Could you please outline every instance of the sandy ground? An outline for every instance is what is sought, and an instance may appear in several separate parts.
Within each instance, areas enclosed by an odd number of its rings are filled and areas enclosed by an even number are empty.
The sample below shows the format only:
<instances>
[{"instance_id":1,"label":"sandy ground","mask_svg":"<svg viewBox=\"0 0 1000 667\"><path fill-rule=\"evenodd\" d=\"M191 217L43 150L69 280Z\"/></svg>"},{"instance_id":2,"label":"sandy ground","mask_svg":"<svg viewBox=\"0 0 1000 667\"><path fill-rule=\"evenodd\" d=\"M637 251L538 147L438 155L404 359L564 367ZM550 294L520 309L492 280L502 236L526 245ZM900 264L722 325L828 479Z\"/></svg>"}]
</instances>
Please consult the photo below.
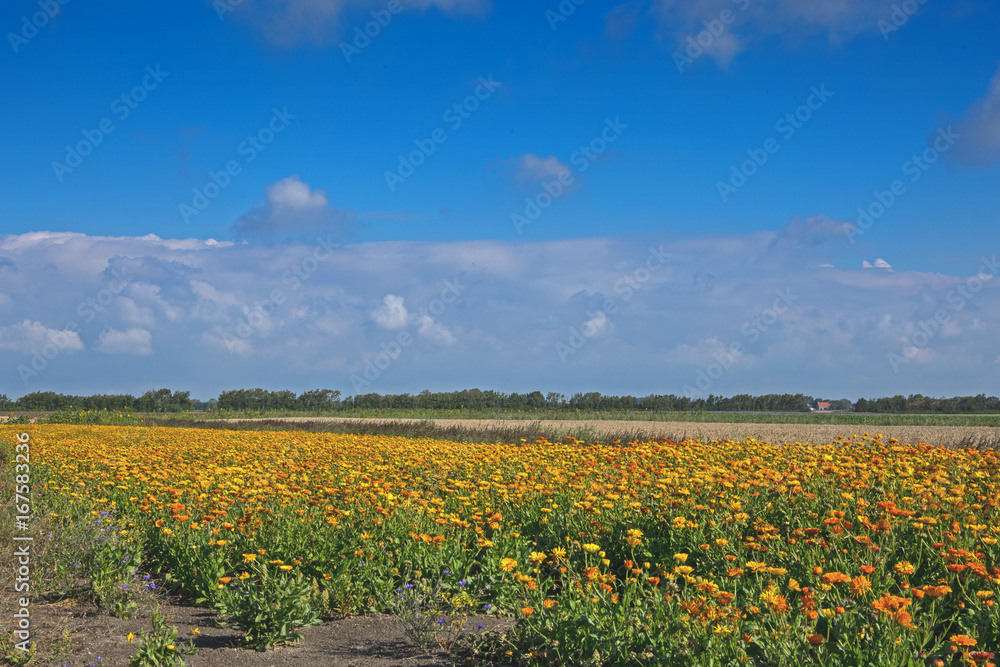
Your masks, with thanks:
<instances>
[{"instance_id":1,"label":"sandy ground","mask_svg":"<svg viewBox=\"0 0 1000 667\"><path fill-rule=\"evenodd\" d=\"M512 420L436 419L431 421L443 427L454 426L473 428L495 428L500 429L531 424L545 430L557 431L568 435L585 431L600 434L636 433L653 437L662 436L679 440L683 437L736 440L751 437L771 443L809 442L815 444L829 444L836 441L836 436L848 436L881 433L887 439L893 437L904 443L952 446L969 437L1000 443L1000 429L989 427L937 426L870 426L813 424L752 424L617 420L538 420L534 421ZM279 421L325 422L368 421L422 422L428 420L414 419L359 419L324 417L286 417Z\"/></svg>"}]
</instances>

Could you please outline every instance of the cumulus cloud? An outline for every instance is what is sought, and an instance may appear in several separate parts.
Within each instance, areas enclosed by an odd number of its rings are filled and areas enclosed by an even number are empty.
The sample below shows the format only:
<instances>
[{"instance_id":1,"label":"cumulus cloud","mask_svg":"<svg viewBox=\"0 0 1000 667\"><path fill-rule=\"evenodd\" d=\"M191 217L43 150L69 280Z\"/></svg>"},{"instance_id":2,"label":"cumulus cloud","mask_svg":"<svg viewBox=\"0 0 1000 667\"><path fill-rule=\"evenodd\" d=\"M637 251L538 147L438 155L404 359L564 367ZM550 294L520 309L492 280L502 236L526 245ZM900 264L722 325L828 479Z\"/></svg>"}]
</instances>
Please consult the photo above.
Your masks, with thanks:
<instances>
[{"instance_id":1,"label":"cumulus cloud","mask_svg":"<svg viewBox=\"0 0 1000 667\"><path fill-rule=\"evenodd\" d=\"M107 329L101 333L95 346L96 350L109 354L151 355L152 351L152 337L149 331L138 328L133 328L125 331L121 331L113 329Z\"/></svg>"},{"instance_id":2,"label":"cumulus cloud","mask_svg":"<svg viewBox=\"0 0 1000 667\"><path fill-rule=\"evenodd\" d=\"M430 340L439 345L447 346L456 344L457 340L453 333L439 322L435 322L433 318L426 314L418 314L415 319L417 326L418 334Z\"/></svg>"},{"instance_id":3,"label":"cumulus cloud","mask_svg":"<svg viewBox=\"0 0 1000 667\"><path fill-rule=\"evenodd\" d=\"M257 205L237 220L233 227L234 231L241 236L269 236L293 234L303 231L315 231L323 229L333 229L342 231L356 220L353 211L330 208L328 196L324 190L318 189L314 190L296 174L268 185L265 202Z\"/></svg>"},{"instance_id":4,"label":"cumulus cloud","mask_svg":"<svg viewBox=\"0 0 1000 667\"><path fill-rule=\"evenodd\" d=\"M384 297L382 304L372 312L372 318L380 327L390 330L400 329L406 326L409 320L409 314L404 304L404 298L393 294L389 294Z\"/></svg>"},{"instance_id":5,"label":"cumulus cloud","mask_svg":"<svg viewBox=\"0 0 1000 667\"><path fill-rule=\"evenodd\" d=\"M521 156L515 160L514 178L521 183L537 183L562 176L570 172L570 168L561 162L554 156L543 158L530 153Z\"/></svg>"},{"instance_id":6,"label":"cumulus cloud","mask_svg":"<svg viewBox=\"0 0 1000 667\"><path fill-rule=\"evenodd\" d=\"M18 307L0 311L0 368L30 367L35 350L57 338L72 352L50 360L46 369L26 376L23 393L51 387L64 392L126 390L137 385L176 386L204 399L238 386L304 389L321 385L356 394L350 378L380 353L396 355L390 367L369 373L365 390L383 393L478 386L510 391L539 390L576 391L597 381L602 392L679 393L706 373L716 394L759 393L801 385L801 379L870 395L989 391L996 368L983 362L1000 356L1000 341L988 334L1000 328L1000 297L992 264L972 255L963 276L930 270L891 270L887 261L869 260L869 269L827 239L838 233L836 220L806 215L778 229L753 233L633 239L606 238L541 241L390 242L347 245L287 242L222 246L194 240L44 235L0 238L3 290ZM894 369L887 360L944 308L949 318L914 359ZM321 249L324 258L317 269L295 282L286 279ZM108 364L106 354L141 355L149 364ZM110 292L113 270L129 279L121 291ZM103 292L100 310L79 307ZM736 343L743 349L736 362L726 356ZM709 372L721 357L728 365L724 372Z\"/></svg>"},{"instance_id":7,"label":"cumulus cloud","mask_svg":"<svg viewBox=\"0 0 1000 667\"><path fill-rule=\"evenodd\" d=\"M26 354L33 354L42 352L44 348L54 346L60 350L69 351L83 350L84 346L78 334L73 330L48 328L40 322L27 319L12 325L0 327L0 349L10 350Z\"/></svg>"},{"instance_id":8,"label":"cumulus cloud","mask_svg":"<svg viewBox=\"0 0 1000 667\"><path fill-rule=\"evenodd\" d=\"M829 246L846 245L849 241L847 233L857 225L845 220L831 217L824 214L804 217L794 216L789 222L778 234L773 245L786 245L790 248L816 248Z\"/></svg>"},{"instance_id":9,"label":"cumulus cloud","mask_svg":"<svg viewBox=\"0 0 1000 667\"><path fill-rule=\"evenodd\" d=\"M1000 68L992 79L984 96L971 105L966 111L963 117L955 126L955 130L960 136L954 150L950 153L955 160L969 167L988 167L1000 162Z\"/></svg>"},{"instance_id":10,"label":"cumulus cloud","mask_svg":"<svg viewBox=\"0 0 1000 667\"><path fill-rule=\"evenodd\" d=\"M232 12L235 17L249 22L259 29L267 40L278 45L291 46L304 42L319 44L338 42L354 29L354 25L361 26L374 19L369 12L387 11L385 0L243 0ZM404 0L401 4L404 11L424 10L435 8L448 15L464 15L483 16L491 7L489 0Z\"/></svg>"},{"instance_id":11,"label":"cumulus cloud","mask_svg":"<svg viewBox=\"0 0 1000 667\"><path fill-rule=\"evenodd\" d=\"M683 53L687 47L689 37L697 40L698 34L706 30L706 22L720 26L721 30L702 40L701 49L721 67L726 68L735 56L751 47L756 42L769 37L784 36L795 42L817 34L825 35L830 42L839 43L863 32L877 32L877 21L890 16L892 0L822 0L815 2L803 2L799 0L653 0L651 8L659 23L658 37ZM727 25L721 21L722 12L728 10L734 17Z\"/></svg>"},{"instance_id":12,"label":"cumulus cloud","mask_svg":"<svg viewBox=\"0 0 1000 667\"><path fill-rule=\"evenodd\" d=\"M866 269L875 268L891 269L892 267L888 262L881 258L877 258L874 263L871 263L866 260L862 261L862 267Z\"/></svg>"}]
</instances>

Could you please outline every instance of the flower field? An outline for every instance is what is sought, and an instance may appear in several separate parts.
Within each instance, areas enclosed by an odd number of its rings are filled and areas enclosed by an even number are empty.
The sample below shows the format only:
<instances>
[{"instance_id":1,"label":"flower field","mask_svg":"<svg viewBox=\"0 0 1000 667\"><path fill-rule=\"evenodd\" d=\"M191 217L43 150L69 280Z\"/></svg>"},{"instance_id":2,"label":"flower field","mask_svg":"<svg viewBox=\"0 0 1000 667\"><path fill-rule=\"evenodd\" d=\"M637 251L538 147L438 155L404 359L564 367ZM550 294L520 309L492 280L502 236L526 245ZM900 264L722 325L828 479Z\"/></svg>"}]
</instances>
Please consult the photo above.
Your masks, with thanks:
<instances>
[{"instance_id":1,"label":"flower field","mask_svg":"<svg viewBox=\"0 0 1000 667\"><path fill-rule=\"evenodd\" d=\"M144 573L234 619L256 644L294 640L293 629L331 613L393 611L413 604L446 627L464 614L504 614L518 619L512 630L478 645L477 660L554 665L989 665L1000 642L1000 456L994 451L954 450L861 436L825 446L754 441L586 443L572 439L495 445L363 435L232 431L117 426L43 425L0 428L0 440L12 442L14 432L29 432L36 508L66 526L84 520L100 523L105 535L105 588L119 588Z\"/></svg>"}]
</instances>

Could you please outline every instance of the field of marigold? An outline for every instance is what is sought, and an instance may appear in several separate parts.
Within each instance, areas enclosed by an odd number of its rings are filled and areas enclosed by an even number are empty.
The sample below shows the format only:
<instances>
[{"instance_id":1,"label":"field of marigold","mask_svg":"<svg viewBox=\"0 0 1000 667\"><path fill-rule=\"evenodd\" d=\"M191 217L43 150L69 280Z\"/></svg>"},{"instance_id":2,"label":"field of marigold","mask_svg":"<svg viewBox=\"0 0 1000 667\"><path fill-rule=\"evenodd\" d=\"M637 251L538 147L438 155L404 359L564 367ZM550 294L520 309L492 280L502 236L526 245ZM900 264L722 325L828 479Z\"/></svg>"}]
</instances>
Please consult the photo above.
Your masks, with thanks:
<instances>
[{"instance_id":1,"label":"field of marigold","mask_svg":"<svg viewBox=\"0 0 1000 667\"><path fill-rule=\"evenodd\" d=\"M0 439L12 442L14 432L28 431L38 508L67 525L83 519L100 523L111 555L104 575L115 583L115 568L148 575L236 619L263 613L254 603L293 626L314 622L316 614L398 610L407 601L446 624L457 614L499 614L518 619L513 629L480 646L477 660L554 665L991 665L1000 642L1000 458L995 451L958 450L885 441L877 435L842 440L835 445L718 441L587 443L573 439L495 445L344 434L228 431L115 426L0 427Z\"/></svg>"}]
</instances>

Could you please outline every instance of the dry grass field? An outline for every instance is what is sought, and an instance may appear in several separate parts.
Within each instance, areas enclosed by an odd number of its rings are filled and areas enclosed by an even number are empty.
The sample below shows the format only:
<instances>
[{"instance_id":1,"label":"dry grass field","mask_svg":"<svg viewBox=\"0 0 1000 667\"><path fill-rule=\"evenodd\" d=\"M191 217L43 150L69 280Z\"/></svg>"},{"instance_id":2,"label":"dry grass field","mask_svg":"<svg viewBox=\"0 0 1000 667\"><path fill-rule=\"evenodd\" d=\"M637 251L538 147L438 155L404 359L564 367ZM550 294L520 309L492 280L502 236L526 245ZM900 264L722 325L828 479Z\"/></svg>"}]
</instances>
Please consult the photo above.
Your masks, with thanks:
<instances>
[{"instance_id":1,"label":"dry grass field","mask_svg":"<svg viewBox=\"0 0 1000 667\"><path fill-rule=\"evenodd\" d=\"M541 431L563 435L599 437L630 433L651 437L663 436L678 441L687 437L711 440L741 440L748 437L773 444L804 442L816 444L831 444L855 435L882 433L885 439L895 438L902 443L923 443L950 447L963 446L1000 446L1000 429L989 427L959 426L849 426L833 424L783 424L717 423L615 420L540 420L527 422L522 420L456 419L437 419L373 418L367 419L324 417L283 417L268 421L307 422L338 424L361 422L376 425L380 423L419 424L429 421L439 428L451 430L492 430L500 432L510 429L530 427ZM233 419L228 422L246 421Z\"/></svg>"}]
</instances>

